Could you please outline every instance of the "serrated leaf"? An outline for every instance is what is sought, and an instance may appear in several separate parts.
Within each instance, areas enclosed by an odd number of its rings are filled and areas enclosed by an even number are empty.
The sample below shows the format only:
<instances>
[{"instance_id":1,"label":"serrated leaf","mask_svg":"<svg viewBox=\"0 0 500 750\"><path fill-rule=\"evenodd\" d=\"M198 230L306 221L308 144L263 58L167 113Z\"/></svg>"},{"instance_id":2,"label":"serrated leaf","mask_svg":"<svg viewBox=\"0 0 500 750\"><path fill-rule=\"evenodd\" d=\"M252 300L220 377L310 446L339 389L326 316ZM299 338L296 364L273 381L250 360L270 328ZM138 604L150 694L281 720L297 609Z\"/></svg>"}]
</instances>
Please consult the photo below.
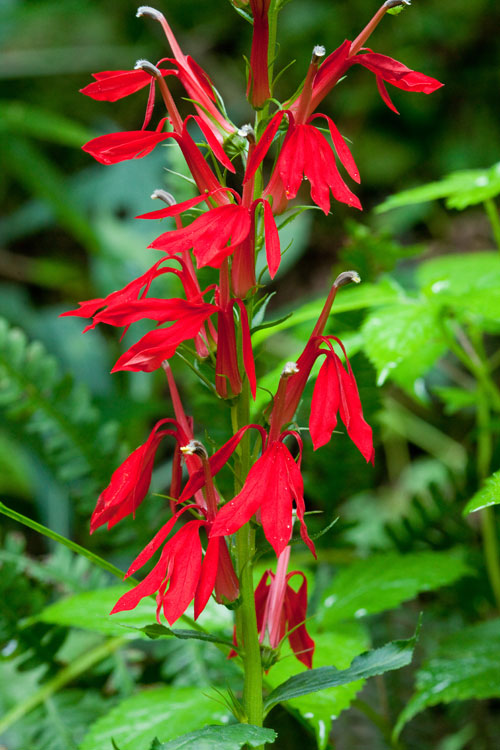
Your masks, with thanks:
<instances>
[{"instance_id":1,"label":"serrated leaf","mask_svg":"<svg viewBox=\"0 0 500 750\"><path fill-rule=\"evenodd\" d=\"M189 733L163 744L159 743L153 745L150 750L237 750L245 746L252 747L259 747L267 743L274 743L277 736L274 730L246 724L237 724L228 726L206 726L200 730Z\"/></svg>"},{"instance_id":2,"label":"serrated leaf","mask_svg":"<svg viewBox=\"0 0 500 750\"><path fill-rule=\"evenodd\" d=\"M411 639L392 641L381 647L364 653L356 657L349 668L343 670L339 670L332 666L327 666L305 671L292 677L277 687L267 698L264 705L268 709L278 703L329 688L347 684L401 668L409 664L412 660L414 647L417 641L419 627Z\"/></svg>"},{"instance_id":3,"label":"serrated leaf","mask_svg":"<svg viewBox=\"0 0 500 750\"><path fill-rule=\"evenodd\" d=\"M485 480L483 487L471 498L464 509L463 514L466 515L470 513L475 512L489 506L500 504L500 470L499 470Z\"/></svg>"},{"instance_id":4,"label":"serrated leaf","mask_svg":"<svg viewBox=\"0 0 500 750\"><path fill-rule=\"evenodd\" d=\"M487 319L496 320L500 317L500 257L498 252L486 251L468 254L452 254L433 259L420 265L416 275L423 292L433 300L454 308L458 312L465 312L481 316Z\"/></svg>"},{"instance_id":5,"label":"serrated leaf","mask_svg":"<svg viewBox=\"0 0 500 750\"><path fill-rule=\"evenodd\" d=\"M370 556L366 559L357 561L340 571L335 577L332 583L324 592L318 615L318 621L322 627L327 628L340 621L356 617L361 617L394 608L403 602L412 599L420 592L433 590L451 583L472 572L465 562L462 549L440 552L420 552L403 555L394 552Z\"/></svg>"},{"instance_id":6,"label":"serrated leaf","mask_svg":"<svg viewBox=\"0 0 500 750\"><path fill-rule=\"evenodd\" d=\"M438 326L437 311L426 302L414 302L406 304L391 305L373 312L368 316L362 328L365 352L378 372L378 385L383 384L388 377L410 390L416 380L427 372L446 349L446 345Z\"/></svg>"},{"instance_id":7,"label":"serrated leaf","mask_svg":"<svg viewBox=\"0 0 500 750\"><path fill-rule=\"evenodd\" d=\"M500 162L487 169L462 170L449 174L439 181L433 182L398 193L390 197L376 208L377 214L396 208L443 198L447 198L446 207L461 210L471 205L475 205L500 194Z\"/></svg>"},{"instance_id":8,"label":"serrated leaf","mask_svg":"<svg viewBox=\"0 0 500 750\"><path fill-rule=\"evenodd\" d=\"M291 711L300 713L301 717L314 729L319 750L326 747L331 723L343 710L347 709L364 684L363 679L354 682L290 700L287 704ZM315 650L313 660L315 668L334 664L338 669L348 667L353 658L363 652L368 646L367 634L360 624L355 622L343 624L325 633L310 632L315 642ZM282 659L273 666L266 678L266 682L270 687L274 688L298 672L305 672L306 667L298 662L287 644L282 650Z\"/></svg>"},{"instance_id":9,"label":"serrated leaf","mask_svg":"<svg viewBox=\"0 0 500 750\"><path fill-rule=\"evenodd\" d=\"M419 712L430 706L458 700L483 699L500 696L500 618L465 628L442 643L434 654L416 674L416 692L399 716L394 732L396 738L406 723Z\"/></svg>"},{"instance_id":10,"label":"serrated leaf","mask_svg":"<svg viewBox=\"0 0 500 750\"><path fill-rule=\"evenodd\" d=\"M146 750L156 737L163 743L175 738L187 728L200 729L207 724L217 722L228 723L229 713L213 700L195 688L161 687L143 691L123 701L103 717L93 724L78 750L106 750L111 747L111 740L114 740L121 750Z\"/></svg>"}]
</instances>

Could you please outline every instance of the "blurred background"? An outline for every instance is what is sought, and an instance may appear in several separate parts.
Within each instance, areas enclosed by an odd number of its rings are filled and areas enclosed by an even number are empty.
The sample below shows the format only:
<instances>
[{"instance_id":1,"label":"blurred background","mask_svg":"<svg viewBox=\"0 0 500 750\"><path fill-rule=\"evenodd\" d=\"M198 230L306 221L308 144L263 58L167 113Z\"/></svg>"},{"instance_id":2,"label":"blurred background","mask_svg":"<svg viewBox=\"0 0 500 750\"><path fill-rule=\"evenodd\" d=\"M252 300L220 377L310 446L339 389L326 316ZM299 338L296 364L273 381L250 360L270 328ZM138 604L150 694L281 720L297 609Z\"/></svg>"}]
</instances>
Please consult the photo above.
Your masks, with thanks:
<instances>
[{"instance_id":1,"label":"blurred background","mask_svg":"<svg viewBox=\"0 0 500 750\"><path fill-rule=\"evenodd\" d=\"M97 102L78 93L97 71L132 68L137 58L158 59L169 53L160 25L135 15L137 5L129 0L2 0L0 7L0 131L2 139L0 246L0 497L9 506L92 549L125 569L163 516L164 499L154 496L142 507L142 521L88 539L88 519L98 495L121 460L143 440L154 422L173 413L161 374L108 374L122 347L114 331L98 329L83 336L81 320L57 317L80 301L102 296L126 284L158 259L155 251L145 249L157 232L133 218L153 208L149 195L162 186L181 200L191 195L191 186L174 174L184 169L176 148L158 148L146 158L104 168L80 150L83 143L99 134L141 127L146 100L145 90L114 103ZM306 211L281 242L294 239L276 281L268 315L276 319L292 311L301 312L297 324L284 326L264 348L258 364L271 390L282 362L299 354L331 279L341 270L356 268L382 306L407 297L416 302L430 275L419 266L451 252L476 256L495 247L492 225L481 197L451 209L440 200L412 202L382 214L374 209L394 193L437 180L457 170L486 170L500 159L499 45L500 7L494 0L417 0L400 16L386 16L369 41L372 48L446 84L430 97L391 89L399 117L382 104L372 75L357 65L321 106L349 140L363 180L358 190L363 214L336 203L329 218L318 211ZM444 343L431 339L443 313L429 319L411 344L404 335L414 323L401 314L401 349L407 365L393 373L390 356L377 358L378 328L368 301L334 317L330 333L340 332L352 359L367 419L373 425L377 444L377 466L367 469L350 442L342 438L314 455L309 443L304 465L308 502L328 520L341 516L327 537L317 542L332 567L375 551L443 550L469 544L472 565L484 574L471 593L456 587L437 603L431 639L450 628L457 629L492 606L492 595L484 572L477 526L462 519L461 509L499 457L494 440L487 472L473 461L477 438L474 401L456 393L469 376ZM237 126L249 121L243 55L248 55L252 29L225 1L171 0L160 5L182 46L209 73ZM353 40L377 8L364 0L291 0L280 13L278 70L295 60L280 79L274 95L283 102L303 79L314 44L324 44L328 54L346 38ZM5 614L5 638L21 616L30 616L55 596L95 582L89 572L57 579L55 564L45 576L30 572L35 593L28 597L20 580L28 559L60 554L44 538L5 521L3 566L13 574L2 582L16 607ZM187 412L195 415L199 437L219 442L227 436L228 414L213 412L211 402L189 370L176 360L173 365ZM429 718L409 735L409 748L437 747L459 721L453 711ZM359 738L348 721L336 737L336 748L383 747L358 716ZM473 309L487 354L497 351L499 328L492 315ZM374 635L407 633L418 606L390 620L374 620ZM167 451L157 463L152 486L157 493L169 488L170 458ZM494 748L489 713L473 750ZM498 416L491 416L491 435L498 433ZM20 735L9 748L29 747ZM469 746L466 731L464 744L444 745L442 750ZM474 708L476 725L481 726L481 709ZM395 688L409 693L408 683Z\"/></svg>"}]
</instances>

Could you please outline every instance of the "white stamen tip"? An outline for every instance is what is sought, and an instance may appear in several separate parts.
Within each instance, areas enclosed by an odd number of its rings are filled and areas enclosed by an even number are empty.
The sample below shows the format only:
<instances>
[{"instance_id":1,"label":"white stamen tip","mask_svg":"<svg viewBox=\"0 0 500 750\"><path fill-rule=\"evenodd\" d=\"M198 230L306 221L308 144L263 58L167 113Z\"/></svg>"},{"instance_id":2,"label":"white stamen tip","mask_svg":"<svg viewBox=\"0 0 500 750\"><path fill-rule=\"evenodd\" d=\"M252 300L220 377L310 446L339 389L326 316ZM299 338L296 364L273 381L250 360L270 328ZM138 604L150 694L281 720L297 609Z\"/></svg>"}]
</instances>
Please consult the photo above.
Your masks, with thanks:
<instances>
[{"instance_id":1,"label":"white stamen tip","mask_svg":"<svg viewBox=\"0 0 500 750\"><path fill-rule=\"evenodd\" d=\"M134 69L137 70L142 70L146 72L155 77L162 77L161 71L153 64L149 61L144 59L140 59L135 62Z\"/></svg>"},{"instance_id":2,"label":"white stamen tip","mask_svg":"<svg viewBox=\"0 0 500 750\"><path fill-rule=\"evenodd\" d=\"M162 189L157 189L149 196L154 200L159 199L166 203L168 206L172 206L176 204L176 200L172 194Z\"/></svg>"},{"instance_id":3,"label":"white stamen tip","mask_svg":"<svg viewBox=\"0 0 500 750\"><path fill-rule=\"evenodd\" d=\"M281 375L282 378L287 378L294 374L297 374L299 371L299 369L296 362L291 361L287 362L283 368Z\"/></svg>"},{"instance_id":4,"label":"white stamen tip","mask_svg":"<svg viewBox=\"0 0 500 750\"><path fill-rule=\"evenodd\" d=\"M180 447L180 450L183 455L186 456L196 455L203 458L208 459L208 455L206 450L204 446L200 441L194 440L190 440L188 444Z\"/></svg>"},{"instance_id":5,"label":"white stamen tip","mask_svg":"<svg viewBox=\"0 0 500 750\"><path fill-rule=\"evenodd\" d=\"M326 54L326 50L324 46L322 45L316 45L313 50L313 56L318 57L322 57Z\"/></svg>"},{"instance_id":6,"label":"white stamen tip","mask_svg":"<svg viewBox=\"0 0 500 750\"><path fill-rule=\"evenodd\" d=\"M163 18L163 14L156 9L149 6L141 6L137 9L136 16L138 18L143 16L147 16L153 18L153 19L161 22Z\"/></svg>"}]
</instances>

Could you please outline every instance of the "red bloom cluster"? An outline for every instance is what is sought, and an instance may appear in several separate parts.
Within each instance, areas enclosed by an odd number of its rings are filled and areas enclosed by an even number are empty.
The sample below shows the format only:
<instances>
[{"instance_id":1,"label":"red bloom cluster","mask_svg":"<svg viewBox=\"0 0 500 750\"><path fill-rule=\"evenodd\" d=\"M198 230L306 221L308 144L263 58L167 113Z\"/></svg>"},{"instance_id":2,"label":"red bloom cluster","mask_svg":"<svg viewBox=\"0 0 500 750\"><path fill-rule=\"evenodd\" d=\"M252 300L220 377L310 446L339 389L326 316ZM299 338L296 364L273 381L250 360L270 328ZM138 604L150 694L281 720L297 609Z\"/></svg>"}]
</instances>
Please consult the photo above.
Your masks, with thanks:
<instances>
[{"instance_id":1,"label":"red bloom cluster","mask_svg":"<svg viewBox=\"0 0 500 750\"><path fill-rule=\"evenodd\" d=\"M156 453L166 435L175 439L169 519L131 565L127 577L145 565L161 549L158 561L140 584L120 598L112 612L134 608L143 597L156 594L158 618L161 611L172 625L193 601L197 618L213 591L218 602L232 602L239 596L239 584L231 556L230 537L254 518L279 560L276 575L267 570L254 593L261 642L275 650L287 634L295 656L310 668L314 644L306 630L307 585L301 572L287 573L294 516L299 520L301 537L314 555L316 551L306 528L304 490L301 468L303 445L298 432L289 429L316 358L324 358L315 384L308 425L315 450L330 441L339 414L348 434L367 462L374 459L372 432L364 418L355 378L341 340L323 333L338 287L359 279L353 271L341 274L333 285L322 312L298 361L286 365L268 414L269 430L258 424L244 425L211 457L194 438L193 423L184 412L168 361L185 342L193 341L197 357L213 367L213 389L221 399L234 399L247 386L255 399L257 383L248 310L258 289L255 270L256 256L263 248L271 279L280 267L281 249L275 219L297 195L304 178L308 179L312 201L328 215L331 199L361 209L361 203L340 174L337 161L354 182L361 181L353 156L333 120L315 109L342 76L356 63L374 73L383 101L396 112L384 83L409 91L431 93L442 84L362 45L385 12L385 4L354 42L347 41L322 61L325 49L316 47L300 95L270 116L257 140L250 127L238 131L245 169L240 193L226 186L216 162L231 173L237 173L224 148L228 134L235 138L236 127L228 120L208 75L180 48L163 14L142 6L137 13L160 22L174 55L154 65L141 59L133 70L100 72L81 92L97 100L114 101L150 86L145 118L140 130L103 135L88 142L83 149L104 165L146 156L160 143L172 139L179 145L199 193L178 205L164 191L155 191L168 207L136 217L148 220L173 219L176 226L157 237L149 246L163 253L161 259L137 279L105 297L81 302L79 308L63 314L91 319L86 331L100 323L127 329L139 320L153 320L157 325L120 356L112 371L165 371L176 418L159 420L146 441L117 468L98 500L91 521L91 533L104 524L110 528L139 508L149 490ZM269 0L249 0L254 22L247 95L254 108L263 108L273 95L269 74ZM262 449L236 495L224 504L213 480L230 461L243 438L249 442L251 428L258 431ZM177 275L185 296L165 299L150 295L155 279L167 273ZM197 112L182 119L167 84L167 79L180 81ZM273 145L279 147L269 181L258 191L256 174ZM205 290L200 287L195 266L212 268L219 276ZM167 110L155 129L149 129L157 90ZM193 120L204 137L208 160L187 129ZM187 211L206 209L187 225L182 224ZM316 127L320 117L328 124L329 139ZM297 592L288 581L297 574L304 579ZM185 458L189 477L183 488L181 458ZM289 439L294 438L297 456L290 450Z\"/></svg>"}]
</instances>

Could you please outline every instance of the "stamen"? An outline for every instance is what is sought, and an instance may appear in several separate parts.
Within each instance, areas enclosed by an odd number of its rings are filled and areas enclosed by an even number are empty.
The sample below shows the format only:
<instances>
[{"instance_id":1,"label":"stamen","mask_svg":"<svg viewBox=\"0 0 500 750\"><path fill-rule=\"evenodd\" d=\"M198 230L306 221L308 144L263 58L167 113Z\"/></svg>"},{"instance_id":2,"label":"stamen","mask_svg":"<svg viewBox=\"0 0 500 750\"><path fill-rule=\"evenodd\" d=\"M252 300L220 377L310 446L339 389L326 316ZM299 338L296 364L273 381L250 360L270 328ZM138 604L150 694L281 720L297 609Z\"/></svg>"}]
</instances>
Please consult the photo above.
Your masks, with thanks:
<instances>
[{"instance_id":1,"label":"stamen","mask_svg":"<svg viewBox=\"0 0 500 750\"><path fill-rule=\"evenodd\" d=\"M205 460L208 460L208 454L204 446L200 441L194 440L190 440L188 444L180 447L181 453L185 456L196 455Z\"/></svg>"},{"instance_id":2,"label":"stamen","mask_svg":"<svg viewBox=\"0 0 500 750\"><path fill-rule=\"evenodd\" d=\"M150 197L154 200L159 199L166 203L168 206L172 206L176 204L176 200L172 194L162 189L157 189L153 191Z\"/></svg>"},{"instance_id":3,"label":"stamen","mask_svg":"<svg viewBox=\"0 0 500 750\"><path fill-rule=\"evenodd\" d=\"M134 68L136 70L143 70L156 78L162 78L162 74L160 70L153 64L147 60L141 59L136 61Z\"/></svg>"},{"instance_id":4,"label":"stamen","mask_svg":"<svg viewBox=\"0 0 500 750\"><path fill-rule=\"evenodd\" d=\"M358 285L361 281L359 274L355 271L345 271L340 274L336 279L333 286L340 287L346 285L352 282Z\"/></svg>"},{"instance_id":5,"label":"stamen","mask_svg":"<svg viewBox=\"0 0 500 750\"><path fill-rule=\"evenodd\" d=\"M136 17L146 16L158 21L161 22L164 17L162 13L154 8L147 6L140 6L137 10Z\"/></svg>"},{"instance_id":6,"label":"stamen","mask_svg":"<svg viewBox=\"0 0 500 750\"><path fill-rule=\"evenodd\" d=\"M287 378L299 372L299 369L297 363L292 361L290 361L285 364L281 373L281 378Z\"/></svg>"},{"instance_id":7,"label":"stamen","mask_svg":"<svg viewBox=\"0 0 500 750\"><path fill-rule=\"evenodd\" d=\"M326 50L324 46L322 45L316 45L313 49L312 57L311 61L313 64L317 64L322 57L326 54Z\"/></svg>"}]
</instances>

